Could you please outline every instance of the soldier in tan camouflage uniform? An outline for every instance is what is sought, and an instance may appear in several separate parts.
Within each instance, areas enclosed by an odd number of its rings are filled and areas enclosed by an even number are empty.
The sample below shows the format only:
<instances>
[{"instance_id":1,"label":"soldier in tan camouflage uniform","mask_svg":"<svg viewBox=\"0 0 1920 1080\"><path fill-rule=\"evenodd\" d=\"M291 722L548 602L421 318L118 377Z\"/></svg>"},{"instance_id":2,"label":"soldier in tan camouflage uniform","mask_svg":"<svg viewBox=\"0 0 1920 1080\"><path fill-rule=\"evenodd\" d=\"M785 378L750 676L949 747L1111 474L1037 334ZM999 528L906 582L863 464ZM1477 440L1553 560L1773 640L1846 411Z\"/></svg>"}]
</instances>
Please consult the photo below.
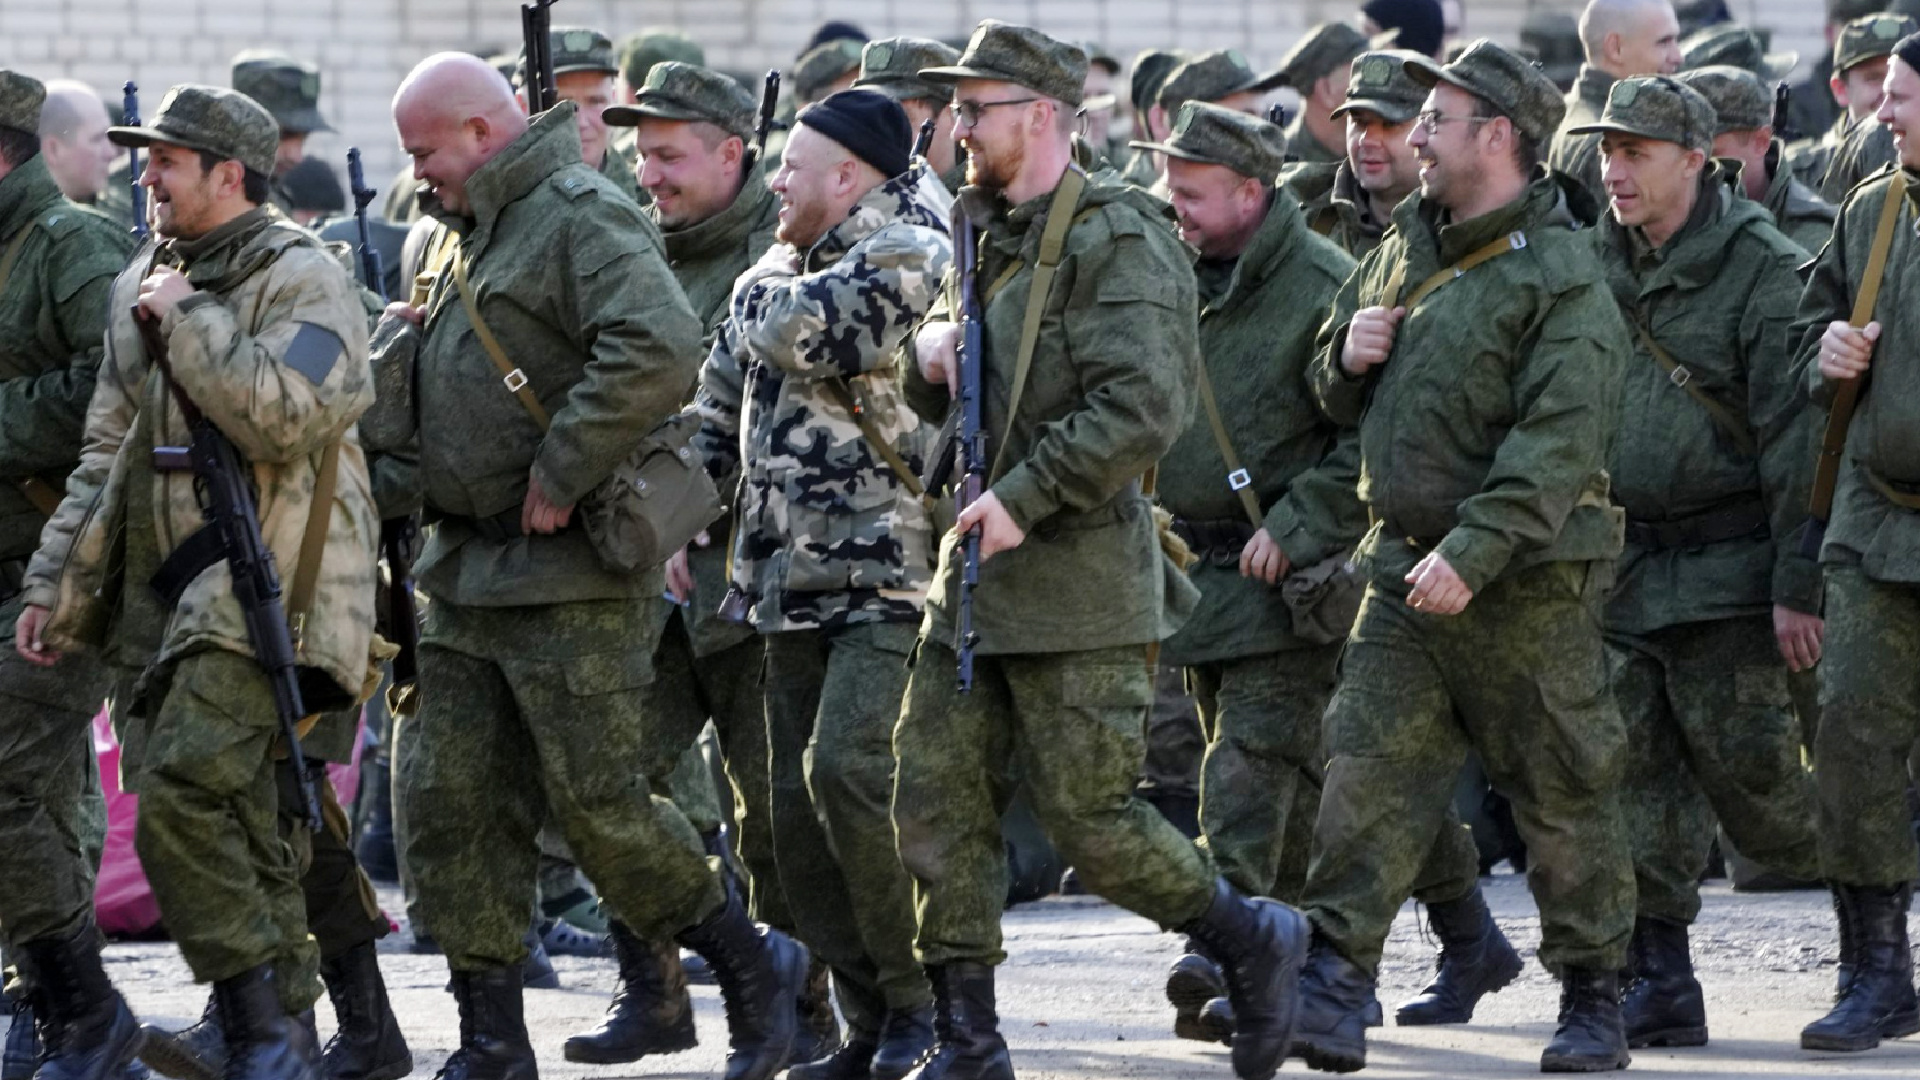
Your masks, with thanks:
<instances>
[{"instance_id":1,"label":"soldier in tan camouflage uniform","mask_svg":"<svg viewBox=\"0 0 1920 1080\"><path fill-rule=\"evenodd\" d=\"M1637 75L1671 73L1681 68L1678 21L1668 0L1590 0L1580 18L1580 36L1586 58L1573 89L1565 95L1565 116L1553 139L1547 161L1549 167L1580 181L1598 202L1605 201L1599 173L1598 137L1569 135L1569 128L1596 120L1604 107L1609 89L1615 80Z\"/></svg>"},{"instance_id":2,"label":"soldier in tan camouflage uniform","mask_svg":"<svg viewBox=\"0 0 1920 1080\"><path fill-rule=\"evenodd\" d=\"M1337 112L1351 81L1353 60L1369 48L1367 38L1347 23L1328 23L1310 29L1281 60L1278 69L1279 85L1293 88L1300 97L1297 114L1285 130L1288 160L1306 163L1333 163L1344 157L1345 131Z\"/></svg>"},{"instance_id":3,"label":"soldier in tan camouflage uniform","mask_svg":"<svg viewBox=\"0 0 1920 1080\"><path fill-rule=\"evenodd\" d=\"M1346 98L1332 113L1345 123L1344 153L1335 163L1295 163L1282 172L1282 182L1301 203L1307 222L1314 231L1329 237L1352 257L1358 260L1376 247L1389 225L1392 209L1418 187L1418 168L1413 150L1405 141L1427 91L1404 74L1405 52L1384 51L1365 54L1355 59Z\"/></svg>"},{"instance_id":4,"label":"soldier in tan camouflage uniform","mask_svg":"<svg viewBox=\"0 0 1920 1080\"><path fill-rule=\"evenodd\" d=\"M1782 232L1809 253L1820 251L1830 234L1836 209L1805 186L1785 164L1783 145L1773 132L1773 92L1752 72L1727 65L1717 65L1687 71L1675 77L1679 82L1701 94L1713 108L1716 116L1711 152L1715 158L1740 164L1740 190L1746 197L1765 206Z\"/></svg>"},{"instance_id":5,"label":"soldier in tan camouflage uniform","mask_svg":"<svg viewBox=\"0 0 1920 1080\"><path fill-rule=\"evenodd\" d=\"M952 94L951 87L920 78L919 72L930 67L953 64L959 57L958 51L942 43L925 38L892 38L869 43L863 52L861 71L853 86L875 90L894 99L904 109L911 129L916 135L925 121L931 118L936 123L926 157L931 168L950 192L957 192L964 180L963 170L957 161L957 145L953 138Z\"/></svg>"}]
</instances>

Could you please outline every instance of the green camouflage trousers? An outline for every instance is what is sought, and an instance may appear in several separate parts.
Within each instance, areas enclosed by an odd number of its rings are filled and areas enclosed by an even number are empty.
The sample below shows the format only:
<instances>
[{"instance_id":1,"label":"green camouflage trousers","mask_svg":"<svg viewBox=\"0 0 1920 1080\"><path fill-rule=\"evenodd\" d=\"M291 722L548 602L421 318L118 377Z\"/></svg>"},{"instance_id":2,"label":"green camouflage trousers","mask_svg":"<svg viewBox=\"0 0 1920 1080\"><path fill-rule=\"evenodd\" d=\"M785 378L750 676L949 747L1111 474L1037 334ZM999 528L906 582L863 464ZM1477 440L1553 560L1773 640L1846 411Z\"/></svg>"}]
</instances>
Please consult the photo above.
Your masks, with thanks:
<instances>
[{"instance_id":1,"label":"green camouflage trousers","mask_svg":"<svg viewBox=\"0 0 1920 1080\"><path fill-rule=\"evenodd\" d=\"M1709 858L1716 816L1741 854L1772 870L1803 881L1819 876L1811 781L1800 759L1800 727L1791 710L1786 665L1779 655L1768 614L1669 626L1645 635L1606 635L1613 693L1627 730L1627 771L1620 802L1633 854L1638 914L1681 923L1693 923L1700 909L1698 883Z\"/></svg>"},{"instance_id":2,"label":"green camouflage trousers","mask_svg":"<svg viewBox=\"0 0 1920 1080\"><path fill-rule=\"evenodd\" d=\"M931 1001L931 987L913 954L914 918L912 885L898 855L890 815L894 768L892 739L907 681L907 660L918 630L911 624L865 623L836 629L786 631L765 635L765 691L775 857L798 937L832 969L851 1028L877 1035L886 1010L909 1011Z\"/></svg>"},{"instance_id":3,"label":"green camouflage trousers","mask_svg":"<svg viewBox=\"0 0 1920 1080\"><path fill-rule=\"evenodd\" d=\"M1429 862L1469 747L1478 750L1492 785L1508 797L1530 855L1529 884L1542 915L1541 959L1551 972L1570 966L1616 971L1623 964L1634 917L1632 865L1617 802L1626 747L1622 721L1609 693L1598 611L1612 574L1606 564L1550 563L1510 571L1487 587L1457 616L1417 613L1401 596L1370 585L1348 644L1325 729L1331 760L1322 798L1304 904L1318 931L1354 963L1373 972L1393 918Z\"/></svg>"},{"instance_id":4,"label":"green camouflage trousers","mask_svg":"<svg viewBox=\"0 0 1920 1080\"><path fill-rule=\"evenodd\" d=\"M724 900L720 877L703 852L698 834L668 799L651 795L648 777L666 774L685 748L653 737L642 705L660 618L652 608L664 599L574 602L534 607L469 608L442 601L428 606L420 653L420 707L398 790L406 807L406 850L417 886L419 914L457 972L520 963L539 868L541 826L553 822L609 906L642 936L663 941L714 913Z\"/></svg>"},{"instance_id":5,"label":"green camouflage trousers","mask_svg":"<svg viewBox=\"0 0 1920 1080\"><path fill-rule=\"evenodd\" d=\"M318 948L308 930L297 855L279 829L280 796L273 753L280 731L271 686L253 659L220 649L186 656L154 680L147 695L150 718L133 721L144 727L136 848L167 927L199 983L224 980L263 964L272 964L282 1005L291 1013L310 1008L319 995Z\"/></svg>"},{"instance_id":6,"label":"green camouflage trousers","mask_svg":"<svg viewBox=\"0 0 1920 1080\"><path fill-rule=\"evenodd\" d=\"M1871 580L1857 565L1826 565L1826 629L1815 762L1822 875L1830 880L1853 886L1887 886L1916 877L1916 851L1907 796L1909 755L1920 732L1920 586Z\"/></svg>"},{"instance_id":7,"label":"green camouflage trousers","mask_svg":"<svg viewBox=\"0 0 1920 1080\"><path fill-rule=\"evenodd\" d=\"M962 960L998 963L1005 958L999 924L1009 875L999 819L1010 795L1009 774L1017 765L1043 829L1088 890L1171 929L1202 915L1210 901L1216 874L1205 854L1133 792L1144 754L1144 719L1152 700L1152 677L1141 646L1071 652L977 657L972 693L957 691L955 653L943 642L924 639L919 643L893 745L898 764L893 810L902 861L914 879L918 927L915 952L926 965Z\"/></svg>"},{"instance_id":8,"label":"green camouflage trousers","mask_svg":"<svg viewBox=\"0 0 1920 1080\"><path fill-rule=\"evenodd\" d=\"M280 835L292 848L301 871L300 880L307 930L314 938L322 964L331 961L359 945L378 940L389 932L389 925L379 908L374 887L362 870L352 847L351 823L321 763L310 765L322 816L322 829L310 832L301 818L297 776L289 757L275 761L275 780L278 791Z\"/></svg>"}]
</instances>

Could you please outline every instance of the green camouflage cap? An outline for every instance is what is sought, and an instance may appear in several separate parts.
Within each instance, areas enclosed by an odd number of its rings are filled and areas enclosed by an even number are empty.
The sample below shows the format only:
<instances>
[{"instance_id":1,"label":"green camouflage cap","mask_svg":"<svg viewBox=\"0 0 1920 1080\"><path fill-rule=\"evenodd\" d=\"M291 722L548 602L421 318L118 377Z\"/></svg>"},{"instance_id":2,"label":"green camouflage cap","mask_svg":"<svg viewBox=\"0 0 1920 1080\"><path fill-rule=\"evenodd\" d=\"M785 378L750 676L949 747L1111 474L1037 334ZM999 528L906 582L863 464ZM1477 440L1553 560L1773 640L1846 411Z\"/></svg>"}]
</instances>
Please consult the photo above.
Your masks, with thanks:
<instances>
[{"instance_id":1,"label":"green camouflage cap","mask_svg":"<svg viewBox=\"0 0 1920 1080\"><path fill-rule=\"evenodd\" d=\"M1364 53L1354 60L1346 96L1342 104L1332 110L1332 116L1339 117L1356 110L1372 111L1394 125L1410 121L1417 115L1427 94L1427 88L1409 76L1405 64L1417 54L1402 50L1381 50Z\"/></svg>"},{"instance_id":2,"label":"green camouflage cap","mask_svg":"<svg viewBox=\"0 0 1920 1080\"><path fill-rule=\"evenodd\" d=\"M232 64L231 80L233 88L262 105L274 118L282 132L293 134L332 131L318 110L321 83L319 69L314 65L284 54L263 50L248 50L235 55Z\"/></svg>"},{"instance_id":3,"label":"green camouflage cap","mask_svg":"<svg viewBox=\"0 0 1920 1080\"><path fill-rule=\"evenodd\" d=\"M613 75L619 72L611 39L600 31L582 27L555 27L550 30L550 51L555 75L579 72L591 72ZM524 45L515 57L514 73L510 80L517 88L525 85L527 74Z\"/></svg>"},{"instance_id":4,"label":"green camouflage cap","mask_svg":"<svg viewBox=\"0 0 1920 1080\"><path fill-rule=\"evenodd\" d=\"M1862 17L1888 10L1884 0L1826 0L1826 18L1828 23L1841 25Z\"/></svg>"},{"instance_id":5,"label":"green camouflage cap","mask_svg":"<svg viewBox=\"0 0 1920 1080\"><path fill-rule=\"evenodd\" d=\"M666 61L676 61L702 67L705 63L704 50L690 38L675 30L663 28L647 28L622 39L616 50L619 71L627 86L637 88L643 84L653 66Z\"/></svg>"},{"instance_id":6,"label":"green camouflage cap","mask_svg":"<svg viewBox=\"0 0 1920 1080\"><path fill-rule=\"evenodd\" d=\"M951 84L933 82L921 77L921 72L928 68L953 65L961 56L958 50L932 39L912 37L894 37L867 43L862 54L859 76L854 83L855 87L873 89L899 101L928 98L948 103L954 94Z\"/></svg>"},{"instance_id":7,"label":"green camouflage cap","mask_svg":"<svg viewBox=\"0 0 1920 1080\"><path fill-rule=\"evenodd\" d=\"M1682 43L1682 70L1719 64L1725 64L1749 70L1770 81L1779 81L1792 71L1799 59L1796 52L1767 53L1765 43L1755 30L1730 23L1702 29Z\"/></svg>"},{"instance_id":8,"label":"green camouflage cap","mask_svg":"<svg viewBox=\"0 0 1920 1080\"><path fill-rule=\"evenodd\" d=\"M1703 95L1669 76L1638 76L1617 81L1611 88L1602 116L1597 122L1568 129L1571 135L1619 133L1673 143L1688 149L1709 150L1715 130L1716 120L1714 108Z\"/></svg>"},{"instance_id":9,"label":"green camouflage cap","mask_svg":"<svg viewBox=\"0 0 1920 1080\"><path fill-rule=\"evenodd\" d=\"M1843 75L1852 68L1867 61L1892 55L1895 45L1904 37L1920 30L1920 23L1910 17L1884 12L1851 21L1841 28L1835 39L1832 53L1834 73Z\"/></svg>"},{"instance_id":10,"label":"green camouflage cap","mask_svg":"<svg viewBox=\"0 0 1920 1080\"><path fill-rule=\"evenodd\" d=\"M798 98L809 101L816 99L822 90L837 80L860 69L862 61L863 42L842 38L827 42L807 52L796 61L792 76L795 94Z\"/></svg>"},{"instance_id":11,"label":"green camouflage cap","mask_svg":"<svg viewBox=\"0 0 1920 1080\"><path fill-rule=\"evenodd\" d=\"M1714 135L1734 131L1748 131L1770 126L1773 121L1774 91L1754 73L1729 65L1712 65L1677 74L1674 78L1704 97L1715 113Z\"/></svg>"},{"instance_id":12,"label":"green camouflage cap","mask_svg":"<svg viewBox=\"0 0 1920 1080\"><path fill-rule=\"evenodd\" d=\"M1156 103L1158 92L1170 74L1188 59L1188 54L1180 50L1149 49L1141 51L1134 59L1130 75L1129 96L1133 109L1142 114Z\"/></svg>"},{"instance_id":13,"label":"green camouflage cap","mask_svg":"<svg viewBox=\"0 0 1920 1080\"><path fill-rule=\"evenodd\" d=\"M0 126L24 133L38 133L40 126L40 117L46 96L44 85L40 81L22 73L7 69L0 69Z\"/></svg>"},{"instance_id":14,"label":"green camouflage cap","mask_svg":"<svg viewBox=\"0 0 1920 1080\"><path fill-rule=\"evenodd\" d=\"M1558 88L1536 65L1504 47L1484 38L1470 42L1453 62L1443 66L1419 54L1409 55L1402 64L1409 77L1427 88L1442 81L1480 97L1505 116L1522 132L1544 148L1565 116L1566 104Z\"/></svg>"},{"instance_id":15,"label":"green camouflage cap","mask_svg":"<svg viewBox=\"0 0 1920 1080\"><path fill-rule=\"evenodd\" d=\"M1240 175L1272 184L1286 161L1286 139L1282 130L1267 121L1219 105L1190 100L1181 107L1170 136L1165 142L1134 141L1129 144L1133 148L1153 151L1184 160L1227 167Z\"/></svg>"},{"instance_id":16,"label":"green camouflage cap","mask_svg":"<svg viewBox=\"0 0 1920 1080\"><path fill-rule=\"evenodd\" d=\"M955 82L968 78L1010 82L1074 108L1082 105L1088 61L1085 52L1075 45L1056 40L1032 28L986 19L978 25L956 65L925 69L921 76L937 82Z\"/></svg>"},{"instance_id":17,"label":"green camouflage cap","mask_svg":"<svg viewBox=\"0 0 1920 1080\"><path fill-rule=\"evenodd\" d=\"M1328 23L1314 27L1286 53L1279 64L1277 85L1286 86L1302 91L1310 89L1315 82L1331 74L1341 65L1369 50L1369 38L1347 23Z\"/></svg>"},{"instance_id":18,"label":"green camouflage cap","mask_svg":"<svg viewBox=\"0 0 1920 1080\"><path fill-rule=\"evenodd\" d=\"M189 84L170 88L146 124L137 127L119 126L108 128L109 140L122 147L143 147L157 141L206 152L237 161L264 176L272 176L281 129L270 112L250 96L227 88Z\"/></svg>"},{"instance_id":19,"label":"green camouflage cap","mask_svg":"<svg viewBox=\"0 0 1920 1080\"><path fill-rule=\"evenodd\" d=\"M638 92L635 104L609 107L602 111L603 121L613 126L636 126L645 118L693 122L710 122L744 139L750 138L754 129L757 106L751 94L733 78L712 69L675 61L665 61L653 66Z\"/></svg>"},{"instance_id":20,"label":"green camouflage cap","mask_svg":"<svg viewBox=\"0 0 1920 1080\"><path fill-rule=\"evenodd\" d=\"M1203 53L1193 57L1172 71L1158 92L1156 103L1169 112L1175 111L1187 101L1217 102L1231 95L1246 92L1263 93L1283 84L1283 75L1277 72L1262 76L1255 73L1244 56L1237 51L1229 49Z\"/></svg>"}]
</instances>

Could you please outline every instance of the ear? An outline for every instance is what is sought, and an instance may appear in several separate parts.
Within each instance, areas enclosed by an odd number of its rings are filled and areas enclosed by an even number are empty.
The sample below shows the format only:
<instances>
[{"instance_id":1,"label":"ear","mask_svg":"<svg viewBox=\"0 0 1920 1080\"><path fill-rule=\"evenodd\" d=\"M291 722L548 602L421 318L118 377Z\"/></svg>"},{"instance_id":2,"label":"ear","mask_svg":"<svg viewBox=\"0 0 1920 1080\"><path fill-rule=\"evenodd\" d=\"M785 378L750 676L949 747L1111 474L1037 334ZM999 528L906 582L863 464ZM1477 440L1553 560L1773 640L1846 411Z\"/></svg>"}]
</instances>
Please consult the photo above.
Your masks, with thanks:
<instances>
[{"instance_id":1,"label":"ear","mask_svg":"<svg viewBox=\"0 0 1920 1080\"><path fill-rule=\"evenodd\" d=\"M1619 60L1623 51L1623 38L1618 32L1610 32L1603 38L1602 47L1602 58L1611 63Z\"/></svg>"},{"instance_id":2,"label":"ear","mask_svg":"<svg viewBox=\"0 0 1920 1080\"><path fill-rule=\"evenodd\" d=\"M719 149L721 161L724 166L731 167L741 162L744 158L745 147L744 140L737 136L730 136L722 140Z\"/></svg>"},{"instance_id":3,"label":"ear","mask_svg":"<svg viewBox=\"0 0 1920 1080\"><path fill-rule=\"evenodd\" d=\"M471 133L475 143L483 146L488 143L491 133L491 125L485 116L475 116L469 118L463 126Z\"/></svg>"},{"instance_id":4,"label":"ear","mask_svg":"<svg viewBox=\"0 0 1920 1080\"><path fill-rule=\"evenodd\" d=\"M1707 152L1697 149L1689 149L1686 153L1684 160L1684 172L1690 178L1697 178L1703 170L1709 156Z\"/></svg>"},{"instance_id":5,"label":"ear","mask_svg":"<svg viewBox=\"0 0 1920 1080\"><path fill-rule=\"evenodd\" d=\"M1846 80L1838 73L1829 76L1829 89L1837 104L1844 108L1849 106Z\"/></svg>"},{"instance_id":6,"label":"ear","mask_svg":"<svg viewBox=\"0 0 1920 1080\"><path fill-rule=\"evenodd\" d=\"M244 191L245 183L245 166L237 160L227 159L218 163L215 168L219 175L215 177L217 190L223 194L238 194Z\"/></svg>"}]
</instances>

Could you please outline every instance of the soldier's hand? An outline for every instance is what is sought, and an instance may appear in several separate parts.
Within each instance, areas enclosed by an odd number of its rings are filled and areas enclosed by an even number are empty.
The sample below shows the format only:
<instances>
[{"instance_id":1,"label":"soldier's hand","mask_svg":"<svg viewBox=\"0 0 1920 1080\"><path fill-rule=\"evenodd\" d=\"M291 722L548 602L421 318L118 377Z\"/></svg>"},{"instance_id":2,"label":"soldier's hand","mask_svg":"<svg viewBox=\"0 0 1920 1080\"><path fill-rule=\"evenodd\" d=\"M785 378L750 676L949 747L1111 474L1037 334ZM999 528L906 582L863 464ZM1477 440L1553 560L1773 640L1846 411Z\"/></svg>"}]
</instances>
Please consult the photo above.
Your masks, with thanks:
<instances>
[{"instance_id":1,"label":"soldier's hand","mask_svg":"<svg viewBox=\"0 0 1920 1080\"><path fill-rule=\"evenodd\" d=\"M1824 636L1824 620L1820 617L1799 612L1777 604L1773 608L1773 625L1780 653L1792 672L1807 671L1817 665L1822 656Z\"/></svg>"},{"instance_id":2,"label":"soldier's hand","mask_svg":"<svg viewBox=\"0 0 1920 1080\"><path fill-rule=\"evenodd\" d=\"M522 526L523 534L529 535L537 533L550 535L566 527L570 520L573 509L571 505L563 507L556 504L544 492L536 475L530 473L528 493L523 506Z\"/></svg>"},{"instance_id":3,"label":"soldier's hand","mask_svg":"<svg viewBox=\"0 0 1920 1080\"><path fill-rule=\"evenodd\" d=\"M1240 558L1240 573L1246 577L1256 577L1270 585L1274 584L1290 572L1290 562L1287 556L1265 528L1261 528L1243 548Z\"/></svg>"},{"instance_id":4,"label":"soldier's hand","mask_svg":"<svg viewBox=\"0 0 1920 1080\"><path fill-rule=\"evenodd\" d=\"M412 306L403 301L391 301L384 310L383 317L397 318L408 322L417 327L423 324L425 309L421 307Z\"/></svg>"},{"instance_id":5,"label":"soldier's hand","mask_svg":"<svg viewBox=\"0 0 1920 1080\"><path fill-rule=\"evenodd\" d=\"M671 556L665 566L668 593L677 604L686 605L691 604L694 588L688 560L688 547L682 547ZM707 531L701 530L689 546L710 547L711 539Z\"/></svg>"},{"instance_id":6,"label":"soldier's hand","mask_svg":"<svg viewBox=\"0 0 1920 1080\"><path fill-rule=\"evenodd\" d=\"M180 301L191 295L196 291L181 272L171 267L158 266L141 282L138 303L157 319L164 319Z\"/></svg>"},{"instance_id":7,"label":"soldier's hand","mask_svg":"<svg viewBox=\"0 0 1920 1080\"><path fill-rule=\"evenodd\" d=\"M988 491L959 514L953 531L962 535L976 524L981 525L981 557L982 563L998 552L1016 548L1024 541L1025 535L992 491Z\"/></svg>"},{"instance_id":8,"label":"soldier's hand","mask_svg":"<svg viewBox=\"0 0 1920 1080\"><path fill-rule=\"evenodd\" d=\"M1425 614L1454 615L1464 611L1474 594L1445 559L1436 552L1431 552L1403 579L1414 587L1408 597L1409 605Z\"/></svg>"},{"instance_id":9,"label":"soldier's hand","mask_svg":"<svg viewBox=\"0 0 1920 1080\"><path fill-rule=\"evenodd\" d=\"M957 397L959 392L959 375L957 353L961 330L957 323L935 322L924 325L916 335L915 349L921 374L929 383L937 385L944 383L952 396Z\"/></svg>"},{"instance_id":10,"label":"soldier's hand","mask_svg":"<svg viewBox=\"0 0 1920 1080\"><path fill-rule=\"evenodd\" d=\"M1819 369L1823 377L1832 380L1846 380L1856 378L1868 371L1873 346L1882 332L1881 323L1871 322L1863 329L1856 329L1843 320L1830 323L1821 340L1818 358Z\"/></svg>"},{"instance_id":11,"label":"soldier's hand","mask_svg":"<svg viewBox=\"0 0 1920 1080\"><path fill-rule=\"evenodd\" d=\"M25 605L16 622L16 651L26 660L39 666L51 667L61 658L59 653L47 647L43 639L44 629L50 617L49 609L36 605Z\"/></svg>"},{"instance_id":12,"label":"soldier's hand","mask_svg":"<svg viewBox=\"0 0 1920 1080\"><path fill-rule=\"evenodd\" d=\"M1341 365L1350 376L1360 377L1374 366L1385 361L1392 348L1398 324L1407 312L1403 306L1390 309L1375 306L1357 311L1350 322L1341 357Z\"/></svg>"}]
</instances>

